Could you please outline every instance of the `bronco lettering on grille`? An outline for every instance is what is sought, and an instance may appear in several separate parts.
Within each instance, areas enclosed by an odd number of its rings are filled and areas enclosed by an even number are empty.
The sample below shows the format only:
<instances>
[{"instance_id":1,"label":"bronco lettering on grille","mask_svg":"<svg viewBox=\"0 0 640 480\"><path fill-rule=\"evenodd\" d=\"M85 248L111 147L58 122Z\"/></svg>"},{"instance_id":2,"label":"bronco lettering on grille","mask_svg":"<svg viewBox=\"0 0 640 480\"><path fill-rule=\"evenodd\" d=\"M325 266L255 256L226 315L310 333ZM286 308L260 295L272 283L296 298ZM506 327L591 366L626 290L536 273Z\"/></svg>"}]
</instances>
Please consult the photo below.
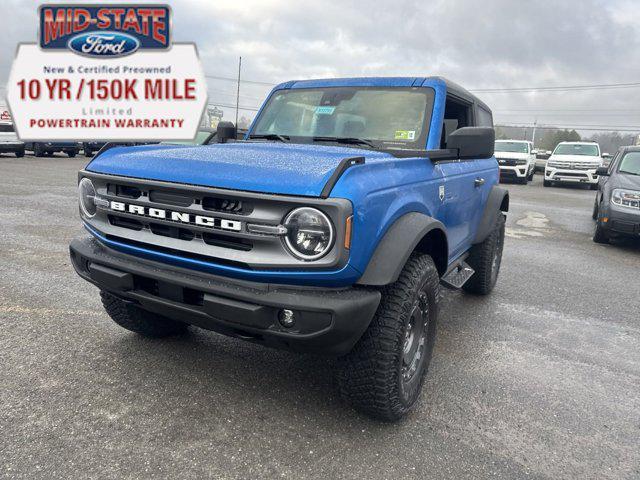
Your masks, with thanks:
<instances>
[{"instance_id":1,"label":"bronco lettering on grille","mask_svg":"<svg viewBox=\"0 0 640 480\"><path fill-rule=\"evenodd\" d=\"M109 208L114 211L121 212L177 222L205 227L217 228L218 229L234 231L241 231L242 225L240 221L231 220L199 215L191 214L187 212L181 212L124 203L125 202L110 201Z\"/></svg>"}]
</instances>

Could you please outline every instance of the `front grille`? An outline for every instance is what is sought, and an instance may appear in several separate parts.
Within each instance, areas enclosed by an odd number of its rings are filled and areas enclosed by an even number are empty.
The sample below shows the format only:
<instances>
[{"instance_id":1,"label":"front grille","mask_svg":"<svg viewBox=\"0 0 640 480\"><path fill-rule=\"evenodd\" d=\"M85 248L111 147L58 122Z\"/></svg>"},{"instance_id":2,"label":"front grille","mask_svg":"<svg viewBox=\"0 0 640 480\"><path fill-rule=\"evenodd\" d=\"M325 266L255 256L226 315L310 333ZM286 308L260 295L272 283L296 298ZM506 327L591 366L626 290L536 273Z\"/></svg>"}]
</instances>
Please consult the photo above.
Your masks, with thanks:
<instances>
[{"instance_id":1,"label":"front grille","mask_svg":"<svg viewBox=\"0 0 640 480\"><path fill-rule=\"evenodd\" d=\"M588 162L572 162L556 161L551 162L546 163L549 167L573 170L593 170L598 167L592 163Z\"/></svg>"},{"instance_id":2,"label":"front grille","mask_svg":"<svg viewBox=\"0 0 640 480\"><path fill-rule=\"evenodd\" d=\"M81 172L81 176L90 178L95 185L98 200L96 216L84 220L105 238L133 246L137 246L160 253L169 253L176 256L247 269L278 269L287 268L326 269L344 265L348 261L349 251L339 247L345 234L345 221L353 212L350 201L343 199L323 199L247 192L143 180ZM309 206L321 209L332 221L335 228L335 248L324 257L313 262L307 262L292 255L284 243L281 223L289 212L301 206ZM272 226L274 233L249 230L248 224Z\"/></svg>"},{"instance_id":3,"label":"front grille","mask_svg":"<svg viewBox=\"0 0 640 480\"><path fill-rule=\"evenodd\" d=\"M500 166L516 166L517 162L517 160L513 159L498 159L498 162Z\"/></svg>"}]
</instances>

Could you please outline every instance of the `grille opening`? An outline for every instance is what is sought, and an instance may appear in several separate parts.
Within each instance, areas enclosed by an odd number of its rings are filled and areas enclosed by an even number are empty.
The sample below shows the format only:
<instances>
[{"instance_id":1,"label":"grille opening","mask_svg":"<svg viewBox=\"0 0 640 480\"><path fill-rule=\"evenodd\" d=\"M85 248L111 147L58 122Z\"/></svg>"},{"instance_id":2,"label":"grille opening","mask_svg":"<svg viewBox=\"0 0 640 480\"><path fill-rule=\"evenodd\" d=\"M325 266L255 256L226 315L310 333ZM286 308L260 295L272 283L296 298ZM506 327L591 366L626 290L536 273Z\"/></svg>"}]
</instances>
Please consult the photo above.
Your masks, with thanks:
<instances>
[{"instance_id":1,"label":"grille opening","mask_svg":"<svg viewBox=\"0 0 640 480\"><path fill-rule=\"evenodd\" d=\"M107 184L107 190L108 194L126 198L135 199L139 198L143 192L138 188L124 185L114 184Z\"/></svg>"},{"instance_id":2,"label":"grille opening","mask_svg":"<svg viewBox=\"0 0 640 480\"><path fill-rule=\"evenodd\" d=\"M203 292L192 289L185 287L183 290L183 295L184 303L197 306L203 306L203 299L204 295Z\"/></svg>"},{"instance_id":3,"label":"grille opening","mask_svg":"<svg viewBox=\"0 0 640 480\"><path fill-rule=\"evenodd\" d=\"M156 280L146 277L134 275L134 288L137 290L141 290L158 297L158 283Z\"/></svg>"},{"instance_id":4,"label":"grille opening","mask_svg":"<svg viewBox=\"0 0 640 480\"><path fill-rule=\"evenodd\" d=\"M249 251L253 248L253 244L246 240L241 238L229 237L224 235L213 233L203 232L202 235L203 240L206 244L210 245L239 250L245 251Z\"/></svg>"},{"instance_id":5,"label":"grille opening","mask_svg":"<svg viewBox=\"0 0 640 480\"><path fill-rule=\"evenodd\" d=\"M182 240L191 241L195 236L194 232L186 229L160 224L154 223L150 223L149 226L151 232L157 235L173 238Z\"/></svg>"},{"instance_id":6,"label":"grille opening","mask_svg":"<svg viewBox=\"0 0 640 480\"><path fill-rule=\"evenodd\" d=\"M171 205L186 207L191 205L194 201L192 196L170 191L160 190L149 190L149 198L151 202L155 202L160 203Z\"/></svg>"},{"instance_id":7,"label":"grille opening","mask_svg":"<svg viewBox=\"0 0 640 480\"><path fill-rule=\"evenodd\" d=\"M108 218L111 225L115 226L129 229L139 231L143 229L143 224L139 221L132 219L124 217L120 217L112 215L108 215Z\"/></svg>"},{"instance_id":8,"label":"grille opening","mask_svg":"<svg viewBox=\"0 0 640 480\"><path fill-rule=\"evenodd\" d=\"M228 198L208 197L202 197L202 206L204 210L224 212L245 215L249 214L253 210L252 206L240 200Z\"/></svg>"},{"instance_id":9,"label":"grille opening","mask_svg":"<svg viewBox=\"0 0 640 480\"><path fill-rule=\"evenodd\" d=\"M253 269L246 263L208 256L160 246L137 241L127 238L121 237L114 235L107 234L106 237L109 240L118 242L127 245L136 246L154 252L163 253L179 257L210 263L233 266L251 271Z\"/></svg>"}]
</instances>

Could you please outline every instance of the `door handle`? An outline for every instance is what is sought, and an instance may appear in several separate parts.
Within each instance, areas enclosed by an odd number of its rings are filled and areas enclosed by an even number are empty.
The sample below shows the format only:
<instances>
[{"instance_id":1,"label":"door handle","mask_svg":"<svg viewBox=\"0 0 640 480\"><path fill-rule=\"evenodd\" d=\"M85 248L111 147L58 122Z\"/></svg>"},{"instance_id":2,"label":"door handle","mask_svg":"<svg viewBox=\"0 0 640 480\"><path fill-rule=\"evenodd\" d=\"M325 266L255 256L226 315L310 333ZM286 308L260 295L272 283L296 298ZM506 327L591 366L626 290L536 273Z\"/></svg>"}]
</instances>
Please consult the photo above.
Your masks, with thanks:
<instances>
[{"instance_id":1,"label":"door handle","mask_svg":"<svg viewBox=\"0 0 640 480\"><path fill-rule=\"evenodd\" d=\"M479 177L474 180L474 185L475 187L479 187L485 184L485 179Z\"/></svg>"}]
</instances>

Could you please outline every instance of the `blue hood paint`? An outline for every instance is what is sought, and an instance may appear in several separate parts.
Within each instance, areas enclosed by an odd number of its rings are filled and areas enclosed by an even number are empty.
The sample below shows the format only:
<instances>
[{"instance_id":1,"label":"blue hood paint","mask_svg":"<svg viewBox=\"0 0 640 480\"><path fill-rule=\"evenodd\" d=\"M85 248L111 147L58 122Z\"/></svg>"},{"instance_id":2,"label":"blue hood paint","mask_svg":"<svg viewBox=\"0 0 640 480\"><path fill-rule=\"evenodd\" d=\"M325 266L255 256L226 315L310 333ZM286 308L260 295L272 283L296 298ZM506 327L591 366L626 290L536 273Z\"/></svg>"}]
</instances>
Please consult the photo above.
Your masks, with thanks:
<instances>
[{"instance_id":1,"label":"blue hood paint","mask_svg":"<svg viewBox=\"0 0 640 480\"><path fill-rule=\"evenodd\" d=\"M316 144L307 145L266 142L243 142L239 143L217 144L203 146L153 145L113 148L96 157L87 167L87 171L153 180L265 193L311 196L319 196L324 186L342 159L355 156L366 156L367 160L377 158L393 158L388 154L356 148Z\"/></svg>"}]
</instances>

